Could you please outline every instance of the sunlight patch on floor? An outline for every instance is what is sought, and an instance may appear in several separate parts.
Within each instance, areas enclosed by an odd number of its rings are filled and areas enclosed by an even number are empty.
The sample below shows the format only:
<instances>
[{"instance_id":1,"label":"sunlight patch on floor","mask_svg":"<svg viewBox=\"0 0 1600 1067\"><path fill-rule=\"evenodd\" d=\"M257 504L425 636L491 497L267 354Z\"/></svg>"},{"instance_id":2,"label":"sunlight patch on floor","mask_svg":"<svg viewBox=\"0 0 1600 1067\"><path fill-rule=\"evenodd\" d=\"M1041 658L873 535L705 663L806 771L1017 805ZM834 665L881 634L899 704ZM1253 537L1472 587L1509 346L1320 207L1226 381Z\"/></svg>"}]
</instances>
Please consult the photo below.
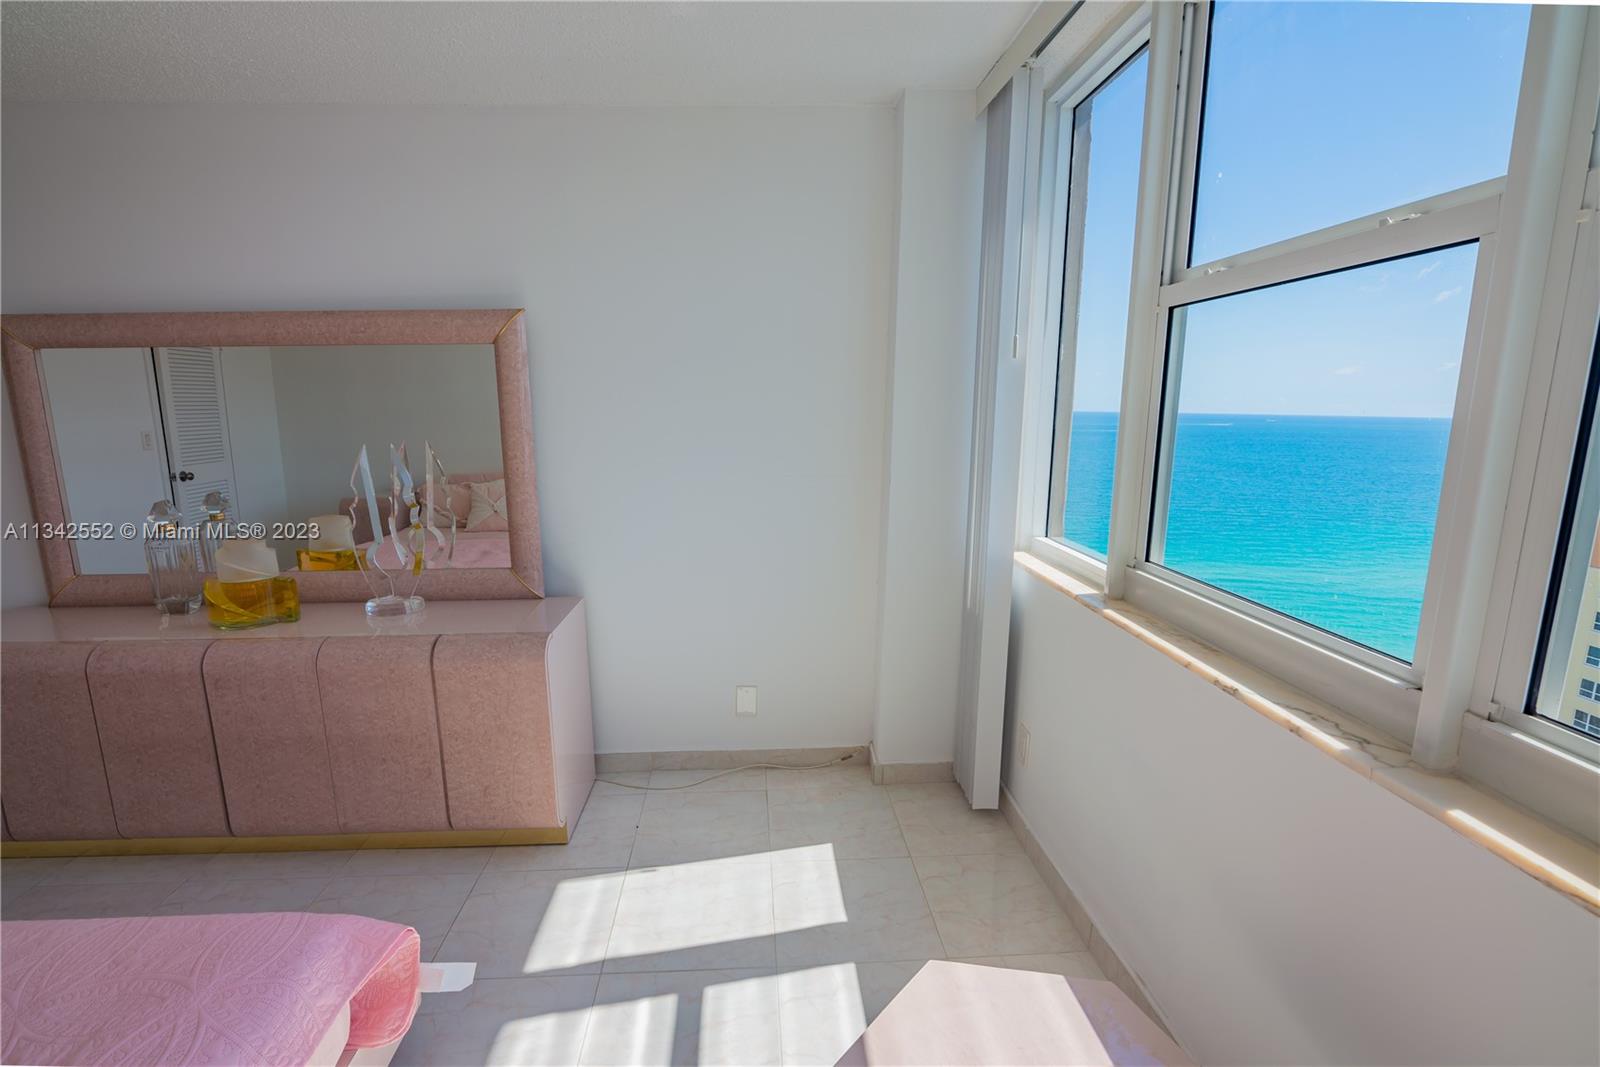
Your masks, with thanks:
<instances>
[{"instance_id":1,"label":"sunlight patch on floor","mask_svg":"<svg viewBox=\"0 0 1600 1067\"><path fill-rule=\"evenodd\" d=\"M568 879L556 886L532 939L523 968L525 975L552 971L598 962L604 958L624 878L622 872Z\"/></svg>"},{"instance_id":2,"label":"sunlight patch on floor","mask_svg":"<svg viewBox=\"0 0 1600 1067\"><path fill-rule=\"evenodd\" d=\"M698 1033L700 1063L737 1064L766 1060L781 1052L781 1032L776 993L777 976L766 975L707 985L702 996Z\"/></svg>"},{"instance_id":3,"label":"sunlight patch on floor","mask_svg":"<svg viewBox=\"0 0 1600 1067\"><path fill-rule=\"evenodd\" d=\"M779 850L772 853L774 868L787 884L785 899L790 905L776 924L776 931L780 933L847 922L848 918L832 844L823 844Z\"/></svg>"},{"instance_id":4,"label":"sunlight patch on floor","mask_svg":"<svg viewBox=\"0 0 1600 1067\"><path fill-rule=\"evenodd\" d=\"M575 1062L590 1020L590 1008L534 1015L506 1023L499 1028L485 1061L486 1065L569 1064ZM666 1062L657 1056L652 1062ZM642 1063L645 1059L632 1061Z\"/></svg>"},{"instance_id":5,"label":"sunlight patch on floor","mask_svg":"<svg viewBox=\"0 0 1600 1067\"><path fill-rule=\"evenodd\" d=\"M592 1010L589 1022L590 1037L585 1046L585 1062L601 1064L653 1064L674 1062L673 1052L677 1036L678 995L668 993L612 1003L597 1004Z\"/></svg>"},{"instance_id":6,"label":"sunlight patch on floor","mask_svg":"<svg viewBox=\"0 0 1600 1067\"><path fill-rule=\"evenodd\" d=\"M866 1026L864 1001L856 964L847 962L780 973L777 977L783 1037L783 1048L786 1062L833 1063L850 1047Z\"/></svg>"}]
</instances>

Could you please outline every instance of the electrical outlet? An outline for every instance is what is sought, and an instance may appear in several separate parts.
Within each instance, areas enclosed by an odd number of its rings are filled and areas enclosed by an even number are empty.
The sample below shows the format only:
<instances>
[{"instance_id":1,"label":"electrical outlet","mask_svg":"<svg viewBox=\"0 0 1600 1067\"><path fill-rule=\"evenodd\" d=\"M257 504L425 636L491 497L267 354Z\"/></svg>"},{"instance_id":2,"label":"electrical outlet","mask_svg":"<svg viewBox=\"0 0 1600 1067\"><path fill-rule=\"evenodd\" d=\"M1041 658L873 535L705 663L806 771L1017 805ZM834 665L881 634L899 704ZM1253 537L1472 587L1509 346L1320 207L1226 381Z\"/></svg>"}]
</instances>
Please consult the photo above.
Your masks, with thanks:
<instances>
[{"instance_id":1,"label":"electrical outlet","mask_svg":"<svg viewBox=\"0 0 1600 1067\"><path fill-rule=\"evenodd\" d=\"M745 717L753 717L757 715L757 687L752 685L741 685L736 687L736 698L735 715Z\"/></svg>"},{"instance_id":2,"label":"electrical outlet","mask_svg":"<svg viewBox=\"0 0 1600 1067\"><path fill-rule=\"evenodd\" d=\"M1018 760L1021 767L1028 767L1031 745L1031 732L1027 724L1019 724Z\"/></svg>"},{"instance_id":3,"label":"electrical outlet","mask_svg":"<svg viewBox=\"0 0 1600 1067\"><path fill-rule=\"evenodd\" d=\"M141 431L140 437L141 441L141 450L147 452L154 451L154 444L153 433L150 431Z\"/></svg>"}]
</instances>

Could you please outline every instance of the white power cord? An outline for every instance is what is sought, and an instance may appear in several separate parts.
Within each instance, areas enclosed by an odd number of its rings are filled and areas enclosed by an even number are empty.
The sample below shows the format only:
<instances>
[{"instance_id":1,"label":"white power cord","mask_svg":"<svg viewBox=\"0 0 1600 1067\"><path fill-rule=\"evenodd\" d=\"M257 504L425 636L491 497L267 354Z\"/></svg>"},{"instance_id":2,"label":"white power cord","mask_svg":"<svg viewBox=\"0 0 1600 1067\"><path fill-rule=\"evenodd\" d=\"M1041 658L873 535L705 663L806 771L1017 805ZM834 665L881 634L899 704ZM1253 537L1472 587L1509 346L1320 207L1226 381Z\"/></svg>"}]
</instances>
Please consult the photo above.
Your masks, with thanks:
<instances>
[{"instance_id":1,"label":"white power cord","mask_svg":"<svg viewBox=\"0 0 1600 1067\"><path fill-rule=\"evenodd\" d=\"M801 766L797 766L769 763L755 763L717 772L697 781L667 786L640 785L597 777L596 781L631 789L657 791L675 790L689 788L732 774L751 769L763 769L816 770L843 763L854 758L852 753L823 763Z\"/></svg>"}]
</instances>

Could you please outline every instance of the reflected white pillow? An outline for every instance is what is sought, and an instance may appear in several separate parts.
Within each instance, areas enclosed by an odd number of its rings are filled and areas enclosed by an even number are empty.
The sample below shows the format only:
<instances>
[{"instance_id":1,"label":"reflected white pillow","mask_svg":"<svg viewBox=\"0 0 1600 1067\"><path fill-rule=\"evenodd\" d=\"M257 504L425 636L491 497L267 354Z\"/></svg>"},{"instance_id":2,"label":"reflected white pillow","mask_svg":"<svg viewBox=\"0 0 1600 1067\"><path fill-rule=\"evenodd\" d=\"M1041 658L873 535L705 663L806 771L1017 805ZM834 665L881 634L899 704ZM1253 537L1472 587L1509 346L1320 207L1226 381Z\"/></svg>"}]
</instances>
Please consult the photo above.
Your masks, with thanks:
<instances>
[{"instance_id":1,"label":"reflected white pillow","mask_svg":"<svg viewBox=\"0 0 1600 1067\"><path fill-rule=\"evenodd\" d=\"M503 478L488 482L467 482L467 488L471 499L465 527L467 531L509 531L505 494L505 483Z\"/></svg>"}]
</instances>

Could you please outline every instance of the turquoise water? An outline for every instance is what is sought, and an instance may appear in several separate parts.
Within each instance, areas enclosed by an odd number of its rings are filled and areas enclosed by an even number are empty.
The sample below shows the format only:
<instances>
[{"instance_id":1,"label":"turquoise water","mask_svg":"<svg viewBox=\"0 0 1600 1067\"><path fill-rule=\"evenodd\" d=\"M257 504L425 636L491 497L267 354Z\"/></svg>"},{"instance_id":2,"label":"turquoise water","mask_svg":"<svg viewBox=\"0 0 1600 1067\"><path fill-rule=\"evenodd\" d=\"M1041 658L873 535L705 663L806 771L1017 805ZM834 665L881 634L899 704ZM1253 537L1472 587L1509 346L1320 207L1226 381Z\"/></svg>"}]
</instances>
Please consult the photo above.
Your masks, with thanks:
<instances>
[{"instance_id":1,"label":"turquoise water","mask_svg":"<svg viewBox=\"0 0 1600 1067\"><path fill-rule=\"evenodd\" d=\"M1409 662L1413 656L1450 427L1450 419L1190 414L1179 416L1173 449L1172 489L1163 565ZM1065 527L1066 539L1103 555L1107 541L1117 413L1074 412L1071 433Z\"/></svg>"}]
</instances>

